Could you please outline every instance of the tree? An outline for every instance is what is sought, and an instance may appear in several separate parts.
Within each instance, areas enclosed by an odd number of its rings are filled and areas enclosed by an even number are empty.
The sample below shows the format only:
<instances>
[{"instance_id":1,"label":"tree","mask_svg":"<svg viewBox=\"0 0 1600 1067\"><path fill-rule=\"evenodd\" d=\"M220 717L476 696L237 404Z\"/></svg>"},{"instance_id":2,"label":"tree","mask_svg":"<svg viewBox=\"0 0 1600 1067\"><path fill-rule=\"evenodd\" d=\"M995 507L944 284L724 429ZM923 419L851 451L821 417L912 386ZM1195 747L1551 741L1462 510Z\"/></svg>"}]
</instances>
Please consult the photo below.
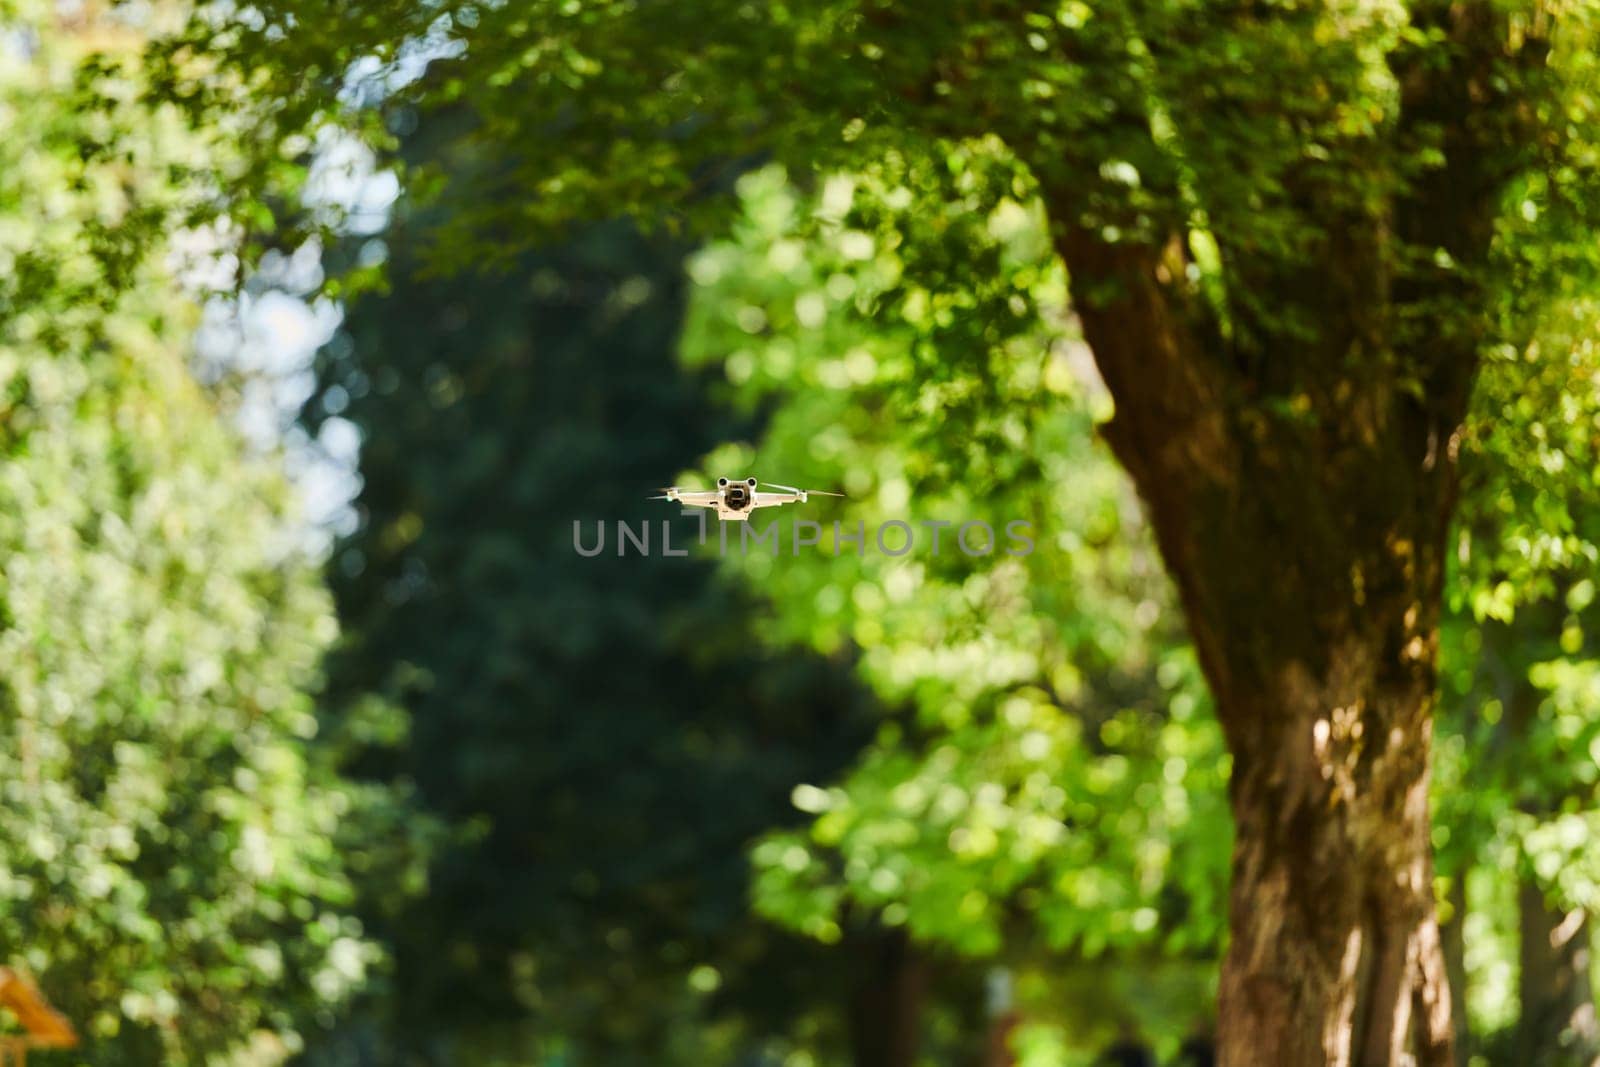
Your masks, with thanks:
<instances>
[{"instance_id":1,"label":"tree","mask_svg":"<svg viewBox=\"0 0 1600 1067\"><path fill-rule=\"evenodd\" d=\"M1518 1021L1513 1035L1484 1035L1520 1062L1590 1062L1596 1041L1587 916L1596 904L1594 871L1578 857L1593 830L1582 814L1594 806L1592 699L1595 559L1600 558L1600 531L1592 503L1596 489L1593 308L1577 300L1546 321L1525 351L1503 353L1487 366L1463 440L1464 490L1443 646L1446 748L1439 759L1441 867L1459 887L1452 908L1466 911L1465 881L1474 865L1515 870L1517 885L1502 897L1518 939Z\"/></svg>"},{"instance_id":2,"label":"tree","mask_svg":"<svg viewBox=\"0 0 1600 1067\"><path fill-rule=\"evenodd\" d=\"M1516 1027L1499 1033L1495 1019L1474 1040L1491 1058L1543 1063L1590 1063L1596 1042L1588 917L1596 903L1596 871L1584 858L1596 829L1592 815L1595 780L1591 751L1598 743L1592 711L1597 673L1593 659L1584 656L1575 636L1580 618L1592 625L1592 614L1570 607L1585 604L1582 585L1566 603L1548 601L1518 607L1514 621L1452 619L1445 648L1448 743L1440 758L1442 804L1440 810L1441 867L1461 889L1451 894L1457 929L1470 901L1464 887L1476 867L1493 871L1494 891L1485 895L1481 879L1472 903L1505 928L1516 954Z\"/></svg>"},{"instance_id":3,"label":"tree","mask_svg":"<svg viewBox=\"0 0 1600 1067\"><path fill-rule=\"evenodd\" d=\"M1047 953L1104 961L1153 953L1208 961L1218 949L1228 842L1222 748L1130 488L1093 432L1093 413L1105 400L1059 307L1063 293L1037 205L1017 202L1004 155L975 150L900 172L832 176L814 196L803 195L773 166L739 179L741 209L727 238L697 251L688 266L695 288L682 344L685 361L721 368L736 402L771 413L758 440L717 448L705 470L761 470L790 481L847 488L850 498L754 517L755 528L776 526L776 553L754 547L727 559L733 573L761 583L776 608L770 628L820 649L859 648L861 674L889 706L907 708L839 780L797 789L795 805L814 816L808 828L770 833L755 850L759 910L826 942L874 924L903 933L903 954L988 960L1048 971ZM910 351L944 317L942 347L984 351L989 396L976 412L956 389L929 387L942 406L943 442L910 433L892 417L916 371ZM1072 1041L1095 1048L1116 1036L1115 1021L1093 1008L1069 1014ZM917 316L883 322L872 310L890 289L916 289ZM974 259L995 265L981 290L959 274ZM882 1029L917 1031L904 997ZM1093 1002L1052 983L1050 1001ZM1168 1022L1173 1044L1197 1007ZM954 300L965 301L960 319L943 314ZM840 540L861 527L861 550ZM816 547L798 545L813 520Z\"/></svg>"},{"instance_id":4,"label":"tree","mask_svg":"<svg viewBox=\"0 0 1600 1067\"><path fill-rule=\"evenodd\" d=\"M697 536L671 509L644 499L716 439L742 425L707 402L704 376L681 371L672 358L683 306L682 244L643 238L627 224L596 225L494 270L432 276L424 249L457 214L470 211L474 176L504 165L501 150L465 151L458 141L469 115L431 115L404 138L407 156L452 160L446 195L425 207L403 198L381 236L347 241L338 254L387 256L387 288L351 301L344 326L317 358L317 386L302 419L314 434L332 419L348 420L362 435L357 528L337 543L328 571L345 637L329 660L328 714L352 775L414 786L420 813L442 821L450 836L430 859L427 894L401 902L382 873L365 885L366 912L397 958L389 998L378 1006L386 1059L425 1063L563 1051L584 1063L708 1062L838 1010L831 992L846 961L763 926L748 915L743 845L757 834L797 818L787 801L795 783L832 774L869 734L875 705L851 679L848 659L762 644L751 630L764 611L749 587L720 581L708 560L677 558ZM650 538L648 558L620 542L617 520Z\"/></svg>"},{"instance_id":5,"label":"tree","mask_svg":"<svg viewBox=\"0 0 1600 1067\"><path fill-rule=\"evenodd\" d=\"M281 1062L361 981L377 954L352 916L338 828L362 806L363 795L330 777L307 749L316 726L309 694L334 623L313 563L298 550L298 519L275 456L252 454L184 362L197 310L152 250L187 190L181 179L196 147L174 121L88 107L85 95L126 93L135 71L114 63L76 87L70 75L86 44L48 12L9 12L0 105L14 125L0 156L0 454L0 939L7 965L28 969L82 1037L74 1062L99 1065Z\"/></svg>"},{"instance_id":6,"label":"tree","mask_svg":"<svg viewBox=\"0 0 1600 1067\"><path fill-rule=\"evenodd\" d=\"M703 4L420 5L380 0L329 10L306 0L275 0L244 21L198 23L183 44L207 53L207 75L247 71L269 145L332 113L336 90L357 58L396 63L421 40L455 41L462 58L412 96L471 101L493 139L525 149L514 169L485 185L487 209L462 223L461 233L533 233L592 213L666 204L702 216L708 167L752 150L818 169L933 152L984 137L1005 144L1044 203L1084 334L1117 407L1104 433L1138 488L1177 591L1231 751L1236 848L1219 1035L1223 1062L1396 1063L1411 1048L1425 1064L1450 1060L1449 1002L1432 897L1427 795L1438 625L1461 426L1484 351L1522 343L1546 300L1587 268L1586 131L1592 127L1592 27L1583 8L1558 18L1538 4L1417 0L1406 5L1034 4L959 0L913 11L860 0L817 0L770 8L729 0ZM930 379L969 372L932 348L918 353ZM455 241L456 257L480 256L483 242Z\"/></svg>"}]
</instances>

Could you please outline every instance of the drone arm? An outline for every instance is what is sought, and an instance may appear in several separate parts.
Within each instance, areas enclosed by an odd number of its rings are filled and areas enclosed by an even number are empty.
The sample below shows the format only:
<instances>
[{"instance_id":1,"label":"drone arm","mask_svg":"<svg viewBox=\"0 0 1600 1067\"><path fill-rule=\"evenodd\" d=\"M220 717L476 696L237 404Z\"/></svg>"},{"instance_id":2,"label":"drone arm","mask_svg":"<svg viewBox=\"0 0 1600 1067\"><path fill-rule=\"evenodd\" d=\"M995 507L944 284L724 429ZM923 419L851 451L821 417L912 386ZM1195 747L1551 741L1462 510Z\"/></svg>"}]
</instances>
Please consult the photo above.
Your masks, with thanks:
<instances>
[{"instance_id":1,"label":"drone arm","mask_svg":"<svg viewBox=\"0 0 1600 1067\"><path fill-rule=\"evenodd\" d=\"M721 492L713 490L674 490L667 491L666 495L651 499L663 499L688 505L699 506L714 506L721 500Z\"/></svg>"}]
</instances>

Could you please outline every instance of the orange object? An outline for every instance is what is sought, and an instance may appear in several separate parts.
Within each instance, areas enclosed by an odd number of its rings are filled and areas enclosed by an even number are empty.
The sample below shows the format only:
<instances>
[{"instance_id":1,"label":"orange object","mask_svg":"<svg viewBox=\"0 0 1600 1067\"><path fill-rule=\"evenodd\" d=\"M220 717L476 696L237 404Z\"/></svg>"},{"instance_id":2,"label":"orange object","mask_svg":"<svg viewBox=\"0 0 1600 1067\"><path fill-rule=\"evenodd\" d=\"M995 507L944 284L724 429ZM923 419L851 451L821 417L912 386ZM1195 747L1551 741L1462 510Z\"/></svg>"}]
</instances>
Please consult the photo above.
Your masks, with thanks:
<instances>
[{"instance_id":1,"label":"orange object","mask_svg":"<svg viewBox=\"0 0 1600 1067\"><path fill-rule=\"evenodd\" d=\"M65 1017L50 1005L35 984L11 968L0 967L0 1005L14 1016L26 1032L22 1035L0 1035L0 1065L12 1064L22 1067L29 1048L71 1048L78 1044L76 1032Z\"/></svg>"}]
</instances>

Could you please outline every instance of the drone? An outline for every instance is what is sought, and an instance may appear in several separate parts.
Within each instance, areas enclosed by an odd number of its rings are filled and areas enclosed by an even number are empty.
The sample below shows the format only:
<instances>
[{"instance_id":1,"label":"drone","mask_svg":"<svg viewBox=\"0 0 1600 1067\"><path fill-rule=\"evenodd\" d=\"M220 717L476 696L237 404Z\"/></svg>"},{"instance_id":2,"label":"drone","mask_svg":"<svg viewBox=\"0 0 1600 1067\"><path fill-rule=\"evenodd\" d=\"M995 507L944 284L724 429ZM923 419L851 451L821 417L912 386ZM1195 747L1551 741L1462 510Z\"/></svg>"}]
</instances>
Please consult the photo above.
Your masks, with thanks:
<instances>
[{"instance_id":1,"label":"drone","mask_svg":"<svg viewBox=\"0 0 1600 1067\"><path fill-rule=\"evenodd\" d=\"M820 490L809 490L769 483L762 483L753 477L736 481L721 476L715 490L696 490L668 487L650 499L673 501L684 505L714 509L721 521L747 521L752 511L758 508L806 502L810 495L842 497L843 493Z\"/></svg>"}]
</instances>

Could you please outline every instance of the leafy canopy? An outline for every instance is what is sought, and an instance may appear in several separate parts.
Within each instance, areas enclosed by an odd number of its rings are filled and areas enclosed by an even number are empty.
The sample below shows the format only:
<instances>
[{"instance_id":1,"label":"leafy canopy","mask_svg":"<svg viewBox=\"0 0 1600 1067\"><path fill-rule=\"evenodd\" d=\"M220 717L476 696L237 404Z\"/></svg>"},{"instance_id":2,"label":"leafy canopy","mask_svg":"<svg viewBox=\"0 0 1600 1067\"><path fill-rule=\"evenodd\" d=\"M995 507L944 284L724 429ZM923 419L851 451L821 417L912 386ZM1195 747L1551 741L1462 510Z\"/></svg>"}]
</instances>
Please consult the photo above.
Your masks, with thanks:
<instances>
[{"instance_id":1,"label":"leafy canopy","mask_svg":"<svg viewBox=\"0 0 1600 1067\"><path fill-rule=\"evenodd\" d=\"M314 567L299 554L297 520L273 458L252 455L189 373L184 355L198 313L159 258L149 254L174 210L193 195L181 178L196 166L198 148L174 117L97 110L72 75L86 42L59 28L53 12L16 12L3 47L23 51L0 66L0 108L17 134L0 143L0 502L0 887L0 936L9 964L30 970L83 1036L82 1062L106 1065L215 1062L235 1052L280 1060L361 982L376 953L353 918L337 828L364 797L332 780L306 751L317 726L308 695L335 625ZM93 100L135 92L127 69L103 60L90 77Z\"/></svg>"}]
</instances>

